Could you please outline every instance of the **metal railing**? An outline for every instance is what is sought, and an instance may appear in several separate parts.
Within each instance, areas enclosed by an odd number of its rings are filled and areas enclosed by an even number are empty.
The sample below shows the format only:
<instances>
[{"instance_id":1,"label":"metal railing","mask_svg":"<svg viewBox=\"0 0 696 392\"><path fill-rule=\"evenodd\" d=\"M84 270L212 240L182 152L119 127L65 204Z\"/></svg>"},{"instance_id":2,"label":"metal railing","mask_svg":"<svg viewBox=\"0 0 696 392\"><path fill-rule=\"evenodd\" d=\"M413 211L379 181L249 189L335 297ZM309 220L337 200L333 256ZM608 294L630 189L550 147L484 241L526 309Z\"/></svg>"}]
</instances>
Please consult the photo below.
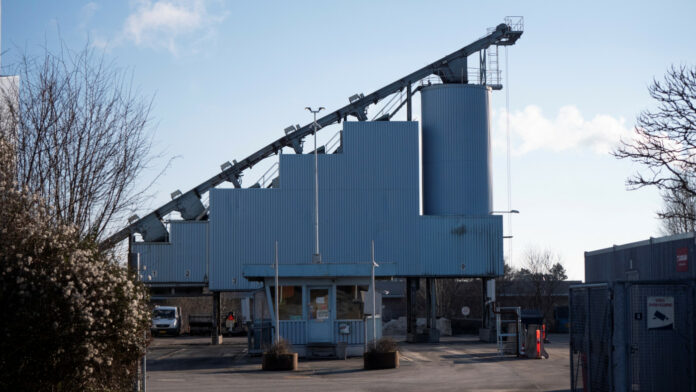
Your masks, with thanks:
<instances>
[{"instance_id":1,"label":"metal railing","mask_svg":"<svg viewBox=\"0 0 696 392\"><path fill-rule=\"evenodd\" d=\"M341 147L342 141L342 130L339 130L333 135L325 145L325 152L326 154L330 154L334 153Z\"/></svg>"},{"instance_id":2,"label":"metal railing","mask_svg":"<svg viewBox=\"0 0 696 392\"><path fill-rule=\"evenodd\" d=\"M510 26L511 30L516 32L520 32L524 31L524 17L522 16L508 16L504 18L504 23L509 26Z\"/></svg>"},{"instance_id":3,"label":"metal railing","mask_svg":"<svg viewBox=\"0 0 696 392\"><path fill-rule=\"evenodd\" d=\"M469 84L474 84L497 85L502 83L502 71L498 69L492 70L486 70L486 78L485 83L482 84L480 68L470 67L469 66L467 74L467 80ZM435 84L442 84L441 78L435 75L431 75L420 80L416 84L424 87Z\"/></svg>"},{"instance_id":4,"label":"metal railing","mask_svg":"<svg viewBox=\"0 0 696 392\"><path fill-rule=\"evenodd\" d=\"M521 331L521 307L500 307L495 310L496 318L496 326L498 355L502 356L506 354L514 354L518 356L523 354L523 343ZM503 315L514 316L514 319L502 319ZM504 332L505 329L514 329L514 332ZM514 328L508 328L508 326L512 326Z\"/></svg>"},{"instance_id":5,"label":"metal railing","mask_svg":"<svg viewBox=\"0 0 696 392\"><path fill-rule=\"evenodd\" d=\"M258 187L262 188L266 188L270 186L273 180L278 176L279 172L279 163L280 162L276 161L262 175L259 179L255 184L258 184Z\"/></svg>"}]
</instances>

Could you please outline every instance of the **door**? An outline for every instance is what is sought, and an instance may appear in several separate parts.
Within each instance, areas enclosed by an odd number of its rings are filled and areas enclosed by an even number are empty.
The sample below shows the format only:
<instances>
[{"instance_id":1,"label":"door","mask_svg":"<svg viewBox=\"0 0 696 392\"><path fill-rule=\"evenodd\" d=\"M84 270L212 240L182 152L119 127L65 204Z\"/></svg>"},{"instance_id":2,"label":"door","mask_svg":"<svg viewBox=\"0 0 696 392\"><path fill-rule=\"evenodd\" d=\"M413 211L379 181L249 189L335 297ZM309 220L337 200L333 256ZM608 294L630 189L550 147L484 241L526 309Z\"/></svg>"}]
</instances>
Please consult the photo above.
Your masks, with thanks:
<instances>
[{"instance_id":1,"label":"door","mask_svg":"<svg viewBox=\"0 0 696 392\"><path fill-rule=\"evenodd\" d=\"M309 287L308 310L308 332L307 341L310 343L328 343L332 342L332 328L333 324L331 315L332 311L330 291L330 287Z\"/></svg>"},{"instance_id":2,"label":"door","mask_svg":"<svg viewBox=\"0 0 696 392\"><path fill-rule=\"evenodd\" d=\"M693 289L687 285L669 284L652 284L634 283L629 286L630 327L629 364L629 389L644 391L693 391L692 377L694 364L693 343Z\"/></svg>"}]
</instances>

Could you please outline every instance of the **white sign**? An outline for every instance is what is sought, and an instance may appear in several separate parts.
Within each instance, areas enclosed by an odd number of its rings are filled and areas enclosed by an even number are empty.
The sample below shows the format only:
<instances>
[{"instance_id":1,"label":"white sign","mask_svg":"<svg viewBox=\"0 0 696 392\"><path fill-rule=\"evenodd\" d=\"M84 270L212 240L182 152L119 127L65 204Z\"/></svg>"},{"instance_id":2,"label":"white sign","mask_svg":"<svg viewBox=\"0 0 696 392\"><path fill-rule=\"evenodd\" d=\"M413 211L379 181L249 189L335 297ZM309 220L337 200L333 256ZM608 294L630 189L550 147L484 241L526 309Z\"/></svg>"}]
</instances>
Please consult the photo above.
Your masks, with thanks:
<instances>
[{"instance_id":1,"label":"white sign","mask_svg":"<svg viewBox=\"0 0 696 392\"><path fill-rule=\"evenodd\" d=\"M318 310L317 313L317 319L320 320L324 320L329 318L329 311L327 310Z\"/></svg>"},{"instance_id":2,"label":"white sign","mask_svg":"<svg viewBox=\"0 0 696 392\"><path fill-rule=\"evenodd\" d=\"M314 301L318 304L324 304L325 302L325 298L323 297L316 297L316 301Z\"/></svg>"},{"instance_id":3,"label":"white sign","mask_svg":"<svg viewBox=\"0 0 696 392\"><path fill-rule=\"evenodd\" d=\"M647 329L673 329L674 321L674 297L647 297Z\"/></svg>"},{"instance_id":4,"label":"white sign","mask_svg":"<svg viewBox=\"0 0 696 392\"><path fill-rule=\"evenodd\" d=\"M461 312L463 316L468 316L470 313L470 308L468 306L464 306L463 308L462 306Z\"/></svg>"}]
</instances>

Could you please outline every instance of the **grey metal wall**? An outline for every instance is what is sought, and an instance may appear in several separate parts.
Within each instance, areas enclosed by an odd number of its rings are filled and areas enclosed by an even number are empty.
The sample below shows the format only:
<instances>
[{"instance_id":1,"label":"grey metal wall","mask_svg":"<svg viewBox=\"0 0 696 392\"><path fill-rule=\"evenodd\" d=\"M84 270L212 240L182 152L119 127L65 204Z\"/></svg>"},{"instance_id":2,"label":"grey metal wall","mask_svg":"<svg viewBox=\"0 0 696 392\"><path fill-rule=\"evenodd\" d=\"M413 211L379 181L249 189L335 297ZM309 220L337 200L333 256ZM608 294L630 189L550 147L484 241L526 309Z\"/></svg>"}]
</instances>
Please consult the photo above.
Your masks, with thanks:
<instances>
[{"instance_id":1,"label":"grey metal wall","mask_svg":"<svg viewBox=\"0 0 696 392\"><path fill-rule=\"evenodd\" d=\"M626 391L630 390L651 391L696 391L696 357L694 353L696 349L696 293L694 280L676 281L652 281L616 282L605 284L589 284L571 287L570 292L571 330L570 339L571 391ZM649 329L648 324L652 315L648 313L648 301L649 297L672 297L674 305L672 327Z\"/></svg>"},{"instance_id":2,"label":"grey metal wall","mask_svg":"<svg viewBox=\"0 0 696 392\"><path fill-rule=\"evenodd\" d=\"M344 145L343 154L319 155L319 191L320 249L324 263L367 263L370 259L370 241L374 240L377 261L395 263L397 276L493 276L502 273L502 217L485 214L481 216L419 216L418 158L418 124L414 122L347 122L344 126ZM314 156L293 154L280 156L280 187L268 189L213 189L210 196L210 290L244 290L259 287L257 283L249 282L242 275L244 264L273 264L275 240L279 242L280 261L284 264L309 264L314 249L313 216Z\"/></svg>"},{"instance_id":3,"label":"grey metal wall","mask_svg":"<svg viewBox=\"0 0 696 392\"><path fill-rule=\"evenodd\" d=\"M695 243L694 232L659 238L652 238L648 240L602 249L585 253L585 279L587 283L609 282L623 280L679 280L696 278L696 269L693 264L696 263ZM679 251L686 251L687 265L686 271L679 271L677 265L677 255Z\"/></svg>"},{"instance_id":4,"label":"grey metal wall","mask_svg":"<svg viewBox=\"0 0 696 392\"><path fill-rule=\"evenodd\" d=\"M140 254L140 261L143 272L144 281L150 283L168 283L172 282L183 283L202 283L206 281L207 222L195 221L179 221L170 223L170 231L169 242L133 242L131 251Z\"/></svg>"},{"instance_id":5,"label":"grey metal wall","mask_svg":"<svg viewBox=\"0 0 696 392\"><path fill-rule=\"evenodd\" d=\"M491 172L489 122L489 90L486 86L453 84L443 84L425 87L421 93L422 122L423 207L425 215L487 215L491 210Z\"/></svg>"}]
</instances>

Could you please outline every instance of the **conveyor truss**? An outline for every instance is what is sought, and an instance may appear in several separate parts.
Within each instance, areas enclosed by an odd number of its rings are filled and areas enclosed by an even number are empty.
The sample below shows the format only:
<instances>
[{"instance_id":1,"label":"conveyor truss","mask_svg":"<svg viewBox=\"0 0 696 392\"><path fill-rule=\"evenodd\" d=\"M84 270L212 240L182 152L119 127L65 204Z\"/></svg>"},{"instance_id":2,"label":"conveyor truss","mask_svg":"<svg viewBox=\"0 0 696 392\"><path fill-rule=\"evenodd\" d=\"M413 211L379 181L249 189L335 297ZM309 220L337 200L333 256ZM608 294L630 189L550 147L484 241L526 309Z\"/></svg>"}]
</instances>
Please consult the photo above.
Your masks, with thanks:
<instances>
[{"instance_id":1,"label":"conveyor truss","mask_svg":"<svg viewBox=\"0 0 696 392\"><path fill-rule=\"evenodd\" d=\"M319 129L348 120L349 116L361 121L368 121L368 107L382 103L381 110L371 119L375 121L389 121L403 106L407 106L406 119L411 120L411 97L424 86L437 83L482 84L494 89L501 89L500 72L497 68L497 47L514 45L523 33L523 17L506 17L503 23L488 30L487 34L466 46L395 81L369 94L355 94L349 98L349 104L332 112L316 120ZM303 139L313 133L313 122L302 126L298 125L287 127L283 136L243 159L238 161L226 162L222 165L220 172L186 192L177 191L171 194L172 200L142 217L134 215L129 218L128 225L104 240L100 245L104 250L135 234L140 234L143 240L149 242L160 242L168 240L168 232L162 221L170 214L177 211L184 220L207 220L207 208L202 201L210 189L229 181L235 188L241 188L241 178L243 173L267 158L277 155L284 148L291 148L297 154L303 154ZM274 172L272 168L249 187L273 187L277 177L277 164ZM322 146L318 151L322 153L340 153L342 148L340 131L326 146ZM468 65L468 56L479 52L479 67L470 69Z\"/></svg>"}]
</instances>

